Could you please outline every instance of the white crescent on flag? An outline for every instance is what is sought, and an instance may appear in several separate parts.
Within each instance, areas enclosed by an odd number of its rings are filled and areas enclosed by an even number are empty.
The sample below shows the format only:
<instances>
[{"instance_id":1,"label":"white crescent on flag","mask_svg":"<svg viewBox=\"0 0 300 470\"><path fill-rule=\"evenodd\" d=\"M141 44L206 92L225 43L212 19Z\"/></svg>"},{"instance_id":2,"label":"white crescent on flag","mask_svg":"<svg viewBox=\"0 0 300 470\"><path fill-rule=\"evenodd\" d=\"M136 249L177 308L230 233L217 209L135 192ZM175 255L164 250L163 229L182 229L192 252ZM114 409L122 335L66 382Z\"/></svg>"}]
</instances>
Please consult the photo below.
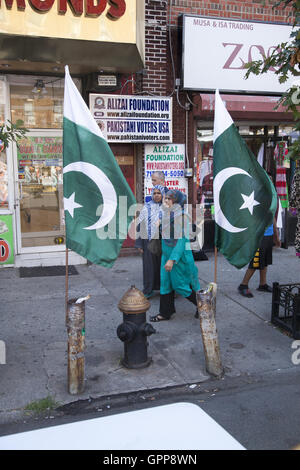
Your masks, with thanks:
<instances>
[{"instance_id":1,"label":"white crescent on flag","mask_svg":"<svg viewBox=\"0 0 300 470\"><path fill-rule=\"evenodd\" d=\"M214 194L215 216L215 220L218 225L222 228L229 232L234 233L243 232L241 231L247 230L248 227L243 228L239 228L232 225L225 216L220 206L219 198L222 187L225 182L232 176L239 174L245 175L251 177L246 171L236 167L229 167L222 170L215 176L213 185L214 187Z\"/></svg>"},{"instance_id":2,"label":"white crescent on flag","mask_svg":"<svg viewBox=\"0 0 300 470\"><path fill-rule=\"evenodd\" d=\"M117 208L117 195L115 190L111 182L105 174L104 172L94 165L86 162L78 161L80 162L69 163L63 170L63 174L73 171L81 172L90 178L97 186L102 195L103 201L103 211L98 221L94 224L83 229L87 230L94 230L99 229L107 225L114 216Z\"/></svg>"}]
</instances>

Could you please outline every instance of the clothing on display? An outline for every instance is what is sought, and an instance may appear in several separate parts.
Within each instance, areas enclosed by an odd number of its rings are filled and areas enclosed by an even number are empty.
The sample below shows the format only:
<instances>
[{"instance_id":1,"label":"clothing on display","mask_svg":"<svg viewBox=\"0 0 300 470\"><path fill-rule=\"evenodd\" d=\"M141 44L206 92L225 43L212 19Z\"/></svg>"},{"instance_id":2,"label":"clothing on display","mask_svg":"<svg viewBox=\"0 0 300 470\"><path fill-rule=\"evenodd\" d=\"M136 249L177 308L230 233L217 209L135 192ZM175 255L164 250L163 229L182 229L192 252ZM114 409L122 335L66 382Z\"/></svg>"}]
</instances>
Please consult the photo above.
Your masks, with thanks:
<instances>
[{"instance_id":1,"label":"clothing on display","mask_svg":"<svg viewBox=\"0 0 300 470\"><path fill-rule=\"evenodd\" d=\"M258 153L257 160L259 164L263 167L264 150L264 144L261 144L261 146Z\"/></svg>"},{"instance_id":2,"label":"clothing on display","mask_svg":"<svg viewBox=\"0 0 300 470\"><path fill-rule=\"evenodd\" d=\"M295 174L292 182L291 189L290 201L290 205L297 210L297 223L295 237L295 246L296 254L299 258L300 256L300 171L298 170Z\"/></svg>"},{"instance_id":3,"label":"clothing on display","mask_svg":"<svg viewBox=\"0 0 300 470\"><path fill-rule=\"evenodd\" d=\"M276 190L281 202L281 204L283 208L287 208L289 207L288 198L288 192L286 174L286 168L282 166L277 166L276 171Z\"/></svg>"},{"instance_id":4,"label":"clothing on display","mask_svg":"<svg viewBox=\"0 0 300 470\"><path fill-rule=\"evenodd\" d=\"M281 141L276 144L274 152L274 156L276 161L276 164L279 166L289 167L288 150L288 146L286 141Z\"/></svg>"},{"instance_id":5,"label":"clothing on display","mask_svg":"<svg viewBox=\"0 0 300 470\"><path fill-rule=\"evenodd\" d=\"M197 199L199 203L204 205L204 217L207 219L211 219L212 215L211 210L213 203L213 159L205 159L200 163L199 168L199 185L197 193Z\"/></svg>"}]
</instances>

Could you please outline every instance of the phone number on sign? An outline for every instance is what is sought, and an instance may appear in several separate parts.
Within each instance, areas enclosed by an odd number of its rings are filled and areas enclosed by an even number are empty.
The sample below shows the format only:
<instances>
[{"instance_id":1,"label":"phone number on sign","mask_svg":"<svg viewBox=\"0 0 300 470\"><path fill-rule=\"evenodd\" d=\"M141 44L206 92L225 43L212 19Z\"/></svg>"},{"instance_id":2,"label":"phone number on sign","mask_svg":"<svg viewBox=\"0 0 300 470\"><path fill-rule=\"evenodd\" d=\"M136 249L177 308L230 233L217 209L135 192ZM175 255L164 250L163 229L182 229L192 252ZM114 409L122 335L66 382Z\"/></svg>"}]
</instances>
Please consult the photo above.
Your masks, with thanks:
<instances>
[{"instance_id":1,"label":"phone number on sign","mask_svg":"<svg viewBox=\"0 0 300 470\"><path fill-rule=\"evenodd\" d=\"M165 171L162 172L165 174L165 177L184 177L184 171L182 170L167 170ZM153 171L146 171L146 176L151 178Z\"/></svg>"}]
</instances>

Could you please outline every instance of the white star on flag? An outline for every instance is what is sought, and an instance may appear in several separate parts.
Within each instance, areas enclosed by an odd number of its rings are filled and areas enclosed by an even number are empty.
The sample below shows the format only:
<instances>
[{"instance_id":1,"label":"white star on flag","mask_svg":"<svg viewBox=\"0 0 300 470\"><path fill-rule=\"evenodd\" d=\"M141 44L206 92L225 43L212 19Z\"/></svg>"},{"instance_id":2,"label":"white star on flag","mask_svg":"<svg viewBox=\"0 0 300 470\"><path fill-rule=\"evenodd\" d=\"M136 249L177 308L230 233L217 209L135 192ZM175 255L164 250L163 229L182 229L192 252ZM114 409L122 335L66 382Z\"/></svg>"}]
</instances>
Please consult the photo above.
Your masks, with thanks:
<instances>
[{"instance_id":1,"label":"white star on flag","mask_svg":"<svg viewBox=\"0 0 300 470\"><path fill-rule=\"evenodd\" d=\"M75 202L75 192L73 192L71 196L68 198L64 198L64 210L69 212L72 218L73 218L74 214L74 209L78 208L83 207L83 206Z\"/></svg>"},{"instance_id":2,"label":"white star on flag","mask_svg":"<svg viewBox=\"0 0 300 470\"><path fill-rule=\"evenodd\" d=\"M254 205L255 206L261 204L255 200L254 197L254 190L249 197L243 194L241 194L244 200L244 202L242 206L241 205L240 210L244 209L248 209L252 216L253 214Z\"/></svg>"}]
</instances>

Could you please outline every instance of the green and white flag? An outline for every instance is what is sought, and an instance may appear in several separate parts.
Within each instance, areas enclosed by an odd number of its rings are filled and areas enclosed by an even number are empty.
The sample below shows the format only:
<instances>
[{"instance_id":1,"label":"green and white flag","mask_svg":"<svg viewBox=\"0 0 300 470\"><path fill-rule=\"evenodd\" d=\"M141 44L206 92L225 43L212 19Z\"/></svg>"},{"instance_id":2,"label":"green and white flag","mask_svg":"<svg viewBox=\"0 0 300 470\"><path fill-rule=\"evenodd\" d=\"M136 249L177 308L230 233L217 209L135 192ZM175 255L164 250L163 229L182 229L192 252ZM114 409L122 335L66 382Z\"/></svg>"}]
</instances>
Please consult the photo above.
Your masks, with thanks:
<instances>
[{"instance_id":1,"label":"green and white flag","mask_svg":"<svg viewBox=\"0 0 300 470\"><path fill-rule=\"evenodd\" d=\"M122 244L127 237L128 227L132 217L128 217L128 208L136 202L131 190L125 179L111 150L70 76L67 66L65 72L64 112L63 125L63 166L64 202L66 233L66 246L77 253L94 263L109 267L112 266L118 255Z\"/></svg>"},{"instance_id":2,"label":"green and white flag","mask_svg":"<svg viewBox=\"0 0 300 470\"><path fill-rule=\"evenodd\" d=\"M240 136L217 90L215 94L214 143L213 172L214 176L215 234L215 245L231 264L239 268L245 266L253 257L263 237L266 228L272 224L277 205L277 193L268 175L258 162L253 154Z\"/></svg>"}]
</instances>

